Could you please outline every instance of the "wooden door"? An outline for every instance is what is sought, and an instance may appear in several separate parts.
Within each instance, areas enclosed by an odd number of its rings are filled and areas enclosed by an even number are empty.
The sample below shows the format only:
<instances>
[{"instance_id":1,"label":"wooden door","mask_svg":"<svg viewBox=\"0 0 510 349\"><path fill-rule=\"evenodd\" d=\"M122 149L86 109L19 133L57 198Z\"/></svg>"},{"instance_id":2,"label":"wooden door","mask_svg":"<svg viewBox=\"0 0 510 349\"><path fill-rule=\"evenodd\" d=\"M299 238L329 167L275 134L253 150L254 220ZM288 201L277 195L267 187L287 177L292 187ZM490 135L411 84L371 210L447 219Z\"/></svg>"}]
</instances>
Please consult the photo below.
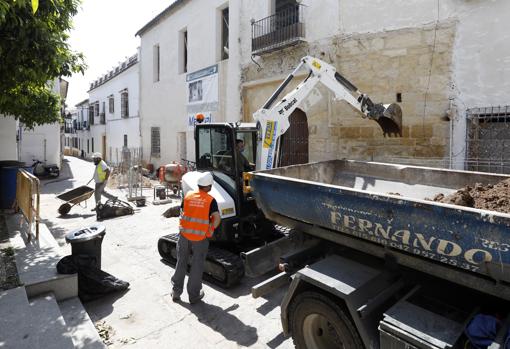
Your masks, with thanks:
<instances>
[{"instance_id":1,"label":"wooden door","mask_svg":"<svg viewBox=\"0 0 510 349\"><path fill-rule=\"evenodd\" d=\"M309 132L306 114L301 109L296 109L289 117L290 126L284 135L281 136L280 143L280 154L278 167L286 166L290 165L307 163L309 160Z\"/></svg>"}]
</instances>

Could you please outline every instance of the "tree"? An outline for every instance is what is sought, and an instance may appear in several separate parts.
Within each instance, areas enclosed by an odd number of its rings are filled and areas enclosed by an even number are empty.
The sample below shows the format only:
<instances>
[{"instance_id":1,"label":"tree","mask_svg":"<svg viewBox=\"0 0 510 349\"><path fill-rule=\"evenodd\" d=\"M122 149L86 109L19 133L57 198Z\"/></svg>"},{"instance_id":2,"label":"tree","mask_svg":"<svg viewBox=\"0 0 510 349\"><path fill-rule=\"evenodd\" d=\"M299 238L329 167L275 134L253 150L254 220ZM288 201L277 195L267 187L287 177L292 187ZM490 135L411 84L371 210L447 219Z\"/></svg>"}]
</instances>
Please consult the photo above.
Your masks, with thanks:
<instances>
[{"instance_id":1,"label":"tree","mask_svg":"<svg viewBox=\"0 0 510 349\"><path fill-rule=\"evenodd\" d=\"M83 59L83 55L72 51L67 41L69 37L68 33L72 26L72 17L78 12L79 0L45 0L40 3L36 0L0 0L0 114L11 115L20 120L26 127L31 128L36 125L60 121L60 97L52 92L49 83L60 77L69 76L73 73L84 72L85 66Z\"/></svg>"}]
</instances>

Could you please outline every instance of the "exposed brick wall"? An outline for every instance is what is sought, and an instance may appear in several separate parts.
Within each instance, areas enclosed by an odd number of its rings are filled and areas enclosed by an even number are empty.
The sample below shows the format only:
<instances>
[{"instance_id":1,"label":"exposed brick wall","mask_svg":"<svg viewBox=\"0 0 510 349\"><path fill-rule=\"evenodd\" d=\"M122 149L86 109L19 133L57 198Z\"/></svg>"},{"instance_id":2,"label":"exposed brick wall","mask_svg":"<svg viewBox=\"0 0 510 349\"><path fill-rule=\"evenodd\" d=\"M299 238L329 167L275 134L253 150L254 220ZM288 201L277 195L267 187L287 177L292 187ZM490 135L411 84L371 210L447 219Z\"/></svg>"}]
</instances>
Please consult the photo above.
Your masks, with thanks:
<instances>
[{"instance_id":1,"label":"exposed brick wall","mask_svg":"<svg viewBox=\"0 0 510 349\"><path fill-rule=\"evenodd\" d=\"M374 159L382 160L394 157L441 158L448 157L449 123L441 119L449 107L452 76L452 56L456 25L455 21L438 24L437 31L431 26L348 36L337 36L318 42L312 42L263 56L259 60L261 71L254 63L243 67L243 81L248 82L290 72L302 56L311 55L331 63L363 92L368 94L374 102L391 103L396 101L396 93L402 93L403 129L403 138L384 138L377 123L360 118L358 113L343 102L330 102L330 94L323 86L317 90L323 97L314 105L307 103L301 108L307 113L310 135L310 160L315 161L335 158ZM243 88L243 111L245 120L251 120L251 116L278 86L277 82Z\"/></svg>"}]
</instances>

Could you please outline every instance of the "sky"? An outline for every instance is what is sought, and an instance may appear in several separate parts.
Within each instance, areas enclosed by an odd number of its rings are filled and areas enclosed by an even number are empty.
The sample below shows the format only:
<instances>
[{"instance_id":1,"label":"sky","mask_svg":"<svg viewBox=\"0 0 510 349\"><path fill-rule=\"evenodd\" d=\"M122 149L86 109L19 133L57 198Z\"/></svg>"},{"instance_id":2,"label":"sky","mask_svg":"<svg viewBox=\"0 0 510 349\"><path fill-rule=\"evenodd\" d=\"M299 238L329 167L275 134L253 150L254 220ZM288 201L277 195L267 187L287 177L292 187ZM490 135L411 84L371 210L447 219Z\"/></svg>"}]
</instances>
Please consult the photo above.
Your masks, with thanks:
<instances>
[{"instance_id":1,"label":"sky","mask_svg":"<svg viewBox=\"0 0 510 349\"><path fill-rule=\"evenodd\" d=\"M140 38L135 36L136 32L173 2L172 0L83 0L78 13L74 18L74 28L70 34L69 42L72 50L82 52L85 56L86 63L88 67L84 75L75 73L71 78L63 78L69 81L69 86L67 100L68 110L72 110L76 104L88 98L88 91L90 83L109 71L127 58L135 54L140 42Z\"/></svg>"}]
</instances>

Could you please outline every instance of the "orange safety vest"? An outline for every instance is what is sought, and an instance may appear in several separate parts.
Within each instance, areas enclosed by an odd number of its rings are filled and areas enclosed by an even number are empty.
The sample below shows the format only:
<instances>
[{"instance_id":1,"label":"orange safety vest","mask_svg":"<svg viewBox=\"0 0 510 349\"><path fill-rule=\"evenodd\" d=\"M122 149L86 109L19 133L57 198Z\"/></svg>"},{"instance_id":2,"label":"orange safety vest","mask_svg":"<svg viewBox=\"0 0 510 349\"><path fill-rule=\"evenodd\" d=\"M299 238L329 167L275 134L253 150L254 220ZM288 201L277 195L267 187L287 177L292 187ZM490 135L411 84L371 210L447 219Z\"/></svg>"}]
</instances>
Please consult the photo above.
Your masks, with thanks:
<instances>
[{"instance_id":1,"label":"orange safety vest","mask_svg":"<svg viewBox=\"0 0 510 349\"><path fill-rule=\"evenodd\" d=\"M213 228L210 223L210 218L209 214L210 210L210 206L214 198L205 192L199 190L194 192L189 192L184 199L183 211L180 217L180 223L179 230L182 235L189 240L194 241L200 241L208 237L212 237Z\"/></svg>"}]
</instances>

